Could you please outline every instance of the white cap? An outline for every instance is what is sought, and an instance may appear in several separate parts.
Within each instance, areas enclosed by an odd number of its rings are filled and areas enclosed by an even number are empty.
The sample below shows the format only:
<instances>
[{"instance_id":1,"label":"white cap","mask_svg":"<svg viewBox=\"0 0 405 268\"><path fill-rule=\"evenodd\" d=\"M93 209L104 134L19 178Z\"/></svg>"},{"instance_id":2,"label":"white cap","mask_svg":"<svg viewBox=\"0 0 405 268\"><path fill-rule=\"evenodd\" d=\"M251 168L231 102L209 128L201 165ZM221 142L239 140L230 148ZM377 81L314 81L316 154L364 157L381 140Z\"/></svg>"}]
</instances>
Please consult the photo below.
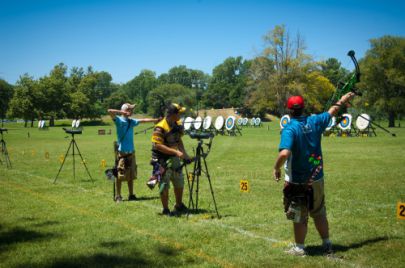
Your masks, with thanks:
<instances>
[{"instance_id":1,"label":"white cap","mask_svg":"<svg viewBox=\"0 0 405 268\"><path fill-rule=\"evenodd\" d=\"M132 109L136 106L128 103L126 103L122 105L121 110L121 111L125 111L129 109Z\"/></svg>"}]
</instances>

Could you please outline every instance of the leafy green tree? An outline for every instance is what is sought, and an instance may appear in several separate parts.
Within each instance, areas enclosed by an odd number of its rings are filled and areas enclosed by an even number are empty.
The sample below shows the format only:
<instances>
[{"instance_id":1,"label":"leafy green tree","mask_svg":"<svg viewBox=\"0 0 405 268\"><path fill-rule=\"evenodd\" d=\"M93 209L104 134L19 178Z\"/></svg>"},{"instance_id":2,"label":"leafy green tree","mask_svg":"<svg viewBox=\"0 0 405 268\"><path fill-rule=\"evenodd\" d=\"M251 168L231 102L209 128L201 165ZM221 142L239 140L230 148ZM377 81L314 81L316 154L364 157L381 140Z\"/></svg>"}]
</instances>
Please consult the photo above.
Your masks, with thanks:
<instances>
[{"instance_id":1,"label":"leafy green tree","mask_svg":"<svg viewBox=\"0 0 405 268\"><path fill-rule=\"evenodd\" d=\"M172 102L180 104L186 107L189 113L194 111L189 107L194 107L196 100L195 91L182 85L178 84L163 84L152 90L148 96L149 108L148 112L154 116L157 117L161 116L164 112L165 107Z\"/></svg>"},{"instance_id":2,"label":"leafy green tree","mask_svg":"<svg viewBox=\"0 0 405 268\"><path fill-rule=\"evenodd\" d=\"M120 109L122 104L128 102L129 98L127 94L122 91L118 90L113 93L105 100L106 108L106 109L110 108L115 109Z\"/></svg>"},{"instance_id":3,"label":"leafy green tree","mask_svg":"<svg viewBox=\"0 0 405 268\"><path fill-rule=\"evenodd\" d=\"M362 81L359 87L364 91L363 98L368 104L373 106L378 112L382 112L388 115L389 127L394 127L396 115L405 113L405 37L384 36L380 38L370 40L371 47L366 53L365 57L360 63L362 75Z\"/></svg>"},{"instance_id":4,"label":"leafy green tree","mask_svg":"<svg viewBox=\"0 0 405 268\"><path fill-rule=\"evenodd\" d=\"M6 116L7 111L8 109L9 103L13 95L13 90L14 92L13 86L9 84L4 80L2 79L0 79L0 116L2 123L2 127L3 125L3 120Z\"/></svg>"},{"instance_id":5,"label":"leafy green tree","mask_svg":"<svg viewBox=\"0 0 405 268\"><path fill-rule=\"evenodd\" d=\"M14 118L20 118L24 119L26 128L29 120L31 120L31 128L33 125L33 121L38 113L36 109L36 103L38 91L38 83L32 77L27 74L20 77L16 84L13 96L9 103L9 108L7 116Z\"/></svg>"},{"instance_id":6,"label":"leafy green tree","mask_svg":"<svg viewBox=\"0 0 405 268\"><path fill-rule=\"evenodd\" d=\"M349 73L349 71L342 67L341 68L341 63L335 58L330 58L323 62L321 64L322 75L329 79L332 84L338 87L338 83L348 77Z\"/></svg>"},{"instance_id":7,"label":"leafy green tree","mask_svg":"<svg viewBox=\"0 0 405 268\"><path fill-rule=\"evenodd\" d=\"M244 104L246 85L247 87L247 72L248 72L250 63L239 56L240 57L229 57L221 64L214 68L212 77L204 94L203 99L206 107L220 108L227 107L240 107Z\"/></svg>"}]
</instances>

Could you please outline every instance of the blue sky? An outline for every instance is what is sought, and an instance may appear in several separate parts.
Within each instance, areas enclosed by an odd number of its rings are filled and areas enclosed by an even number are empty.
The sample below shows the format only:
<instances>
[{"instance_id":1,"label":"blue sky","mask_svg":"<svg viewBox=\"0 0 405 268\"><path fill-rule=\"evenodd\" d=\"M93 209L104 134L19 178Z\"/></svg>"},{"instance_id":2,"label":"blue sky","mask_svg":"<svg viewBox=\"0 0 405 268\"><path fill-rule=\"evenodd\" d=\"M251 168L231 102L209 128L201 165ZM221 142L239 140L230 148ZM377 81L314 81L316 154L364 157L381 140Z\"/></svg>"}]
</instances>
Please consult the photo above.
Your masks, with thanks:
<instances>
[{"instance_id":1,"label":"blue sky","mask_svg":"<svg viewBox=\"0 0 405 268\"><path fill-rule=\"evenodd\" d=\"M228 1L215 0L151 1L41 0L0 0L0 78L14 84L22 74L27 73L35 78L47 75L54 65L63 62L70 68L75 66L85 68L90 65L97 71L108 71L112 76L114 82L125 83L137 75L143 69L150 69L159 74L166 72L172 67L182 65L211 74L213 68L231 56L241 56L246 59L251 59L258 55L264 47L262 37L277 25L284 24L293 37L298 31L305 41L308 53L318 60L334 57L340 60L345 68L352 69L351 61L346 55L347 51L353 49L360 59L369 48L369 39L388 35L405 36L405 1L388 0L384 1L343 0L279 1L240 0Z\"/></svg>"}]
</instances>

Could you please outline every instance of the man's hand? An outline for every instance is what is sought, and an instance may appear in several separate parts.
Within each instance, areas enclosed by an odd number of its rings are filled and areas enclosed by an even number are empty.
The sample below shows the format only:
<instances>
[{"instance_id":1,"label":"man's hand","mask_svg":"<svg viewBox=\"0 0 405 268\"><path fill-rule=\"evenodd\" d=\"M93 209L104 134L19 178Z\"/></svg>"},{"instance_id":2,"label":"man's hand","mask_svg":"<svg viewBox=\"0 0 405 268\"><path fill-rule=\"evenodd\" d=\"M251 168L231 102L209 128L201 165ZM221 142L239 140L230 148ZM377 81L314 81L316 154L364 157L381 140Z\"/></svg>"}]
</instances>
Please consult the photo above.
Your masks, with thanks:
<instances>
[{"instance_id":1,"label":"man's hand","mask_svg":"<svg viewBox=\"0 0 405 268\"><path fill-rule=\"evenodd\" d=\"M280 181L281 177L281 170L279 169L274 169L273 174L274 178L276 182Z\"/></svg>"}]
</instances>

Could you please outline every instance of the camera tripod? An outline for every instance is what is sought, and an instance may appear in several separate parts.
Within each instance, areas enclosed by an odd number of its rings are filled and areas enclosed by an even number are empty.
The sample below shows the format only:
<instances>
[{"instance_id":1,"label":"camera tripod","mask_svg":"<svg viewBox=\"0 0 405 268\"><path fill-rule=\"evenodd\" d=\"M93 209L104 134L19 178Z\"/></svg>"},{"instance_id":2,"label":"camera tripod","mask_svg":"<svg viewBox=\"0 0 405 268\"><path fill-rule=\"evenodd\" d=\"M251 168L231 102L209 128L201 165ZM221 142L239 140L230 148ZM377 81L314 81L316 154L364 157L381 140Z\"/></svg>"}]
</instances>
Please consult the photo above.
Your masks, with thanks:
<instances>
[{"instance_id":1,"label":"camera tripod","mask_svg":"<svg viewBox=\"0 0 405 268\"><path fill-rule=\"evenodd\" d=\"M77 144L74 138L74 135L77 134L81 134L81 129L80 132L76 130L72 131L68 130L65 129L65 132L71 134L72 138L68 148L64 157L63 161L57 174L55 178L53 183L55 184L58 177L62 169L69 152L70 148L72 148L73 164L73 175L75 180L75 148L77 149L78 155L79 155L89 176L92 182L94 182L92 177L91 176L84 160L81 154Z\"/></svg>"},{"instance_id":2,"label":"camera tripod","mask_svg":"<svg viewBox=\"0 0 405 268\"><path fill-rule=\"evenodd\" d=\"M209 151L206 153L205 154L203 146L203 142L200 138L198 141L198 145L196 149L194 161L194 165L192 175L191 186L189 183L189 192L190 190L189 199L189 206L188 204L189 209L187 213L187 217L189 216L191 208L196 212L198 211L199 188L200 178L202 173L204 173L208 180L211 194L214 204L216 213L218 218L221 218L218 211L216 202L212 185L211 180L206 161L206 157L208 156ZM195 204L194 201L193 196L194 184L195 186ZM212 143L212 137L208 147L210 151L211 141Z\"/></svg>"},{"instance_id":3,"label":"camera tripod","mask_svg":"<svg viewBox=\"0 0 405 268\"><path fill-rule=\"evenodd\" d=\"M4 161L6 164L7 168L12 168L11 162L9 156L7 148L6 143L3 138L3 131L7 131L7 129L0 129L1 137L1 142L0 140L1 146L1 152L0 163L3 164L3 161L1 159L4 155Z\"/></svg>"}]
</instances>

